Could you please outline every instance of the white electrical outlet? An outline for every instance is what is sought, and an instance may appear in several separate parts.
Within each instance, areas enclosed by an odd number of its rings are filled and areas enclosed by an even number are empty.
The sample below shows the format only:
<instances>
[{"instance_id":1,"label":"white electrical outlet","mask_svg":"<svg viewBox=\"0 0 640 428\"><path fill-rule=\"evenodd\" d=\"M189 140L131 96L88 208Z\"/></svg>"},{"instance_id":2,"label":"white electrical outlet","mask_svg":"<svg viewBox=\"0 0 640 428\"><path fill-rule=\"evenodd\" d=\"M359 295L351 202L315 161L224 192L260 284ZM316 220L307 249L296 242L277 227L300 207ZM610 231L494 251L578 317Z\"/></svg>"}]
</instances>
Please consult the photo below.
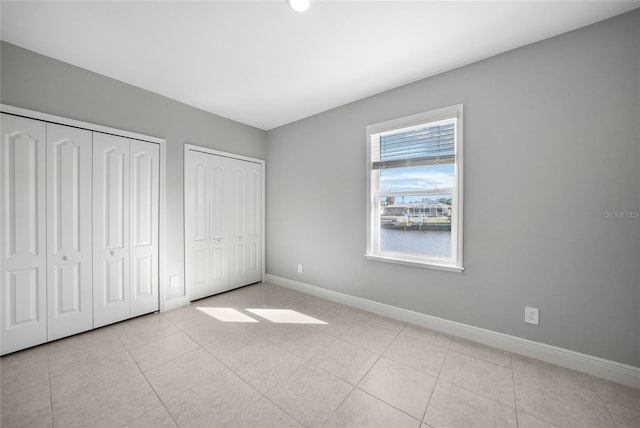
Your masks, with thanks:
<instances>
[{"instance_id":1,"label":"white electrical outlet","mask_svg":"<svg viewBox=\"0 0 640 428\"><path fill-rule=\"evenodd\" d=\"M526 307L525 308L525 322L528 323L535 325L539 325L539 312L538 308Z\"/></svg>"},{"instance_id":2,"label":"white electrical outlet","mask_svg":"<svg viewBox=\"0 0 640 428\"><path fill-rule=\"evenodd\" d=\"M297 267L298 274L299 273L303 273L303 266L302 264L298 264Z\"/></svg>"}]
</instances>

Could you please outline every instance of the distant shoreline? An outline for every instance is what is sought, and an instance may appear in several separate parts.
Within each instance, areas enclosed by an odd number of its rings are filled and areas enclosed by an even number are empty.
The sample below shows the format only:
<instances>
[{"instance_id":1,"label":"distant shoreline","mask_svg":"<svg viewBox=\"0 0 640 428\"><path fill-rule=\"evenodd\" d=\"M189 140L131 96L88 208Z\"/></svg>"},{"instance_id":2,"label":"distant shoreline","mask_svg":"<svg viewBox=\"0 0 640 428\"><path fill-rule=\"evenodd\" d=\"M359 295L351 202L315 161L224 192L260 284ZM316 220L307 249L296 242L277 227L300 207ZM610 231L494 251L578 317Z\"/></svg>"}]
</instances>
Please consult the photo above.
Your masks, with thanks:
<instances>
[{"instance_id":1,"label":"distant shoreline","mask_svg":"<svg viewBox=\"0 0 640 428\"><path fill-rule=\"evenodd\" d=\"M423 223L415 222L410 222L408 223L404 223L388 224L382 223L381 226L382 228L395 230L418 231L431 231L435 230L440 231L451 231L451 223L433 223L421 222Z\"/></svg>"}]
</instances>

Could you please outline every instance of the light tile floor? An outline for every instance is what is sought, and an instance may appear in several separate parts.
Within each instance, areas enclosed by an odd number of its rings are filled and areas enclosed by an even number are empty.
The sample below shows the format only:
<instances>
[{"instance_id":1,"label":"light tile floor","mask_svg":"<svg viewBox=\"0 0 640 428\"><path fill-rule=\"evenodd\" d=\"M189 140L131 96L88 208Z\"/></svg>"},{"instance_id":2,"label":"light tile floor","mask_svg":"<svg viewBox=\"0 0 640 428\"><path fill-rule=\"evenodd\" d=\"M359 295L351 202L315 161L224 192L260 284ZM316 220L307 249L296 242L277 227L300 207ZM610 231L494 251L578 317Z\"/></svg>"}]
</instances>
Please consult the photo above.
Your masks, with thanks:
<instances>
[{"instance_id":1,"label":"light tile floor","mask_svg":"<svg viewBox=\"0 0 640 428\"><path fill-rule=\"evenodd\" d=\"M583 374L411 325L270 284L259 284L198 301L187 307L160 314L152 314L9 355L0 359L2 427L184 427L266 427L333 426L410 427L537 427L570 426L591 427L640 426L640 391Z\"/></svg>"}]
</instances>

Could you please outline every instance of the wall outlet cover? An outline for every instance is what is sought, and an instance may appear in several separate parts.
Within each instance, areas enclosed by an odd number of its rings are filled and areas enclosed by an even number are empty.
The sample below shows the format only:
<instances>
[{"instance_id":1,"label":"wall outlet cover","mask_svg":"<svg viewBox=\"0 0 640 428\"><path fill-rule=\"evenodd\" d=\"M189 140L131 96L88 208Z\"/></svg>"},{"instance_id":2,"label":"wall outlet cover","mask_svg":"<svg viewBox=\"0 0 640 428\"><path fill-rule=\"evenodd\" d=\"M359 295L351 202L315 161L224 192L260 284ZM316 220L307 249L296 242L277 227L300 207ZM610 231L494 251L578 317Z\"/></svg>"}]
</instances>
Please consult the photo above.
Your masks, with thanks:
<instances>
[{"instance_id":1,"label":"wall outlet cover","mask_svg":"<svg viewBox=\"0 0 640 428\"><path fill-rule=\"evenodd\" d=\"M538 308L529 307L525 307L525 322L531 324L535 325L539 325L539 312Z\"/></svg>"}]
</instances>

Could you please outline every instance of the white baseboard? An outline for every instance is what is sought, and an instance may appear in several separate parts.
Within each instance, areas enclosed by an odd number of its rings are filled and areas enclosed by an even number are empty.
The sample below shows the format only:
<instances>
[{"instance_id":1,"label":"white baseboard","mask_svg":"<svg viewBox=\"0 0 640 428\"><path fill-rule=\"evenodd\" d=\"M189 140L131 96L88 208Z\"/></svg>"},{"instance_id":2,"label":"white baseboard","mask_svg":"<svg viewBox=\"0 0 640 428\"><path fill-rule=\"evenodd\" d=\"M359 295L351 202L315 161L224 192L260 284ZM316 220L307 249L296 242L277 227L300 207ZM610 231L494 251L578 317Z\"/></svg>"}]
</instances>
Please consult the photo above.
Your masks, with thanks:
<instances>
[{"instance_id":1,"label":"white baseboard","mask_svg":"<svg viewBox=\"0 0 640 428\"><path fill-rule=\"evenodd\" d=\"M266 282L292 289L388 317L407 322L511 352L523 355L582 372L598 377L640 389L640 368L542 343L529 340L421 313L350 295L273 275L267 274L265 278Z\"/></svg>"},{"instance_id":2,"label":"white baseboard","mask_svg":"<svg viewBox=\"0 0 640 428\"><path fill-rule=\"evenodd\" d=\"M186 296L181 296L179 297L167 300L164 301L164 304L162 308L161 307L161 312L165 312L174 309L185 306L189 304L189 301Z\"/></svg>"}]
</instances>

